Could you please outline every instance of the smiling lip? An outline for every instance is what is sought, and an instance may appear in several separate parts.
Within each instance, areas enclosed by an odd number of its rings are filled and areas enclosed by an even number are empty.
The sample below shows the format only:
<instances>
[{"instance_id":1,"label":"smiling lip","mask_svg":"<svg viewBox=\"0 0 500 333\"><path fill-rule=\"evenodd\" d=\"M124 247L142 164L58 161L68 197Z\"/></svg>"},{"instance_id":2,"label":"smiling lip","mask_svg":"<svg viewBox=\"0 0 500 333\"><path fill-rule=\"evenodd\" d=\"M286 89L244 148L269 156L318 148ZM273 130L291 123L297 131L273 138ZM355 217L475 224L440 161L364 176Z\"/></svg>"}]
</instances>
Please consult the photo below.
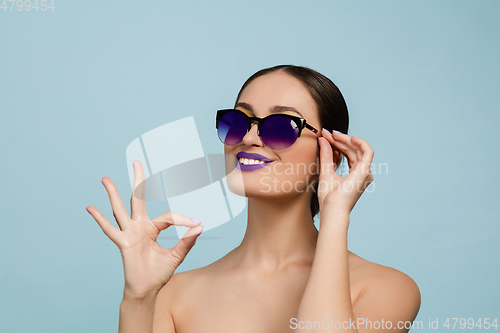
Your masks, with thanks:
<instances>
[{"instance_id":1,"label":"smiling lip","mask_svg":"<svg viewBox=\"0 0 500 333\"><path fill-rule=\"evenodd\" d=\"M236 156L237 158L235 162L235 165L237 169L244 171L252 171L260 169L265 167L269 165L273 161L266 157L259 154L253 153L239 152ZM238 159L240 159L241 158L245 158L259 160L266 162L267 163L248 165L246 165L239 163Z\"/></svg>"},{"instance_id":2,"label":"smiling lip","mask_svg":"<svg viewBox=\"0 0 500 333\"><path fill-rule=\"evenodd\" d=\"M272 160L266 157L259 154L253 153L240 152L236 154L237 159L244 158L259 160L266 162L272 162Z\"/></svg>"}]
</instances>

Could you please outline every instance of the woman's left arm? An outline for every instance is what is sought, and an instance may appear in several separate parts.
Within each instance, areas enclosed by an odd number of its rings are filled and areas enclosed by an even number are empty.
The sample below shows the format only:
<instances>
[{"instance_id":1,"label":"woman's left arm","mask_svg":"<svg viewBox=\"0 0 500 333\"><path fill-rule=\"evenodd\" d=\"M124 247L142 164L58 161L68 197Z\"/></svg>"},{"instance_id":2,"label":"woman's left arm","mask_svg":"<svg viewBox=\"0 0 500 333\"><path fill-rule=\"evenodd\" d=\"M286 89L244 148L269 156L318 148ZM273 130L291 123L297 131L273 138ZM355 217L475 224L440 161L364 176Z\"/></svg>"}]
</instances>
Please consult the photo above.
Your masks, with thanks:
<instances>
[{"instance_id":1,"label":"woman's left arm","mask_svg":"<svg viewBox=\"0 0 500 333\"><path fill-rule=\"evenodd\" d=\"M320 146L320 172L318 192L321 220L315 255L308 282L299 306L295 328L309 332L316 331L334 330L338 332L365 332L369 331L386 332L407 332L409 328L397 326L399 322L412 321L416 316L420 303L420 294L413 280L396 270L387 271L379 276L374 276L353 305L351 300L347 240L350 212L366 188L374 179L370 169L374 152L365 140L336 132L331 134L323 129L322 138L318 139ZM350 171L347 177L343 178L336 174L334 160L340 161L341 154L347 157ZM337 151L332 151L331 144Z\"/></svg>"}]
</instances>

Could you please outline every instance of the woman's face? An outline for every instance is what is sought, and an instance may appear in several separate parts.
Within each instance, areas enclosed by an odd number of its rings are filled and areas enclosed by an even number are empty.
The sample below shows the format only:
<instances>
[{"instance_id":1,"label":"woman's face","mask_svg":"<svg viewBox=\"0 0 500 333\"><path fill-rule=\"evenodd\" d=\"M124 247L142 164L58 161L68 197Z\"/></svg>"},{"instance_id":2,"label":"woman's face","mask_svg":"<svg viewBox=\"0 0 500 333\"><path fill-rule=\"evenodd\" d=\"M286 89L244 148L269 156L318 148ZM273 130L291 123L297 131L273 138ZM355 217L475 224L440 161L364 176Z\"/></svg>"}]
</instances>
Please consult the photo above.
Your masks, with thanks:
<instances>
[{"instance_id":1,"label":"woman's face","mask_svg":"<svg viewBox=\"0 0 500 333\"><path fill-rule=\"evenodd\" d=\"M224 145L225 154L236 157L239 152L256 153L273 160L263 168L252 171L241 171L241 178L228 177L228 186L233 193L248 197L291 196L312 191L314 180L318 180L319 160L319 146L316 134L307 128L303 129L300 136L290 147L280 150L274 150L264 145L257 133L257 126L255 122L250 130L239 144L232 146ZM284 72L273 72L254 79L243 91L237 104L236 108L256 117L263 118L273 113L272 110L278 107L286 107L290 109L278 112L304 118L309 124L320 131L321 128L315 102L305 86L298 80ZM228 169L234 169L234 165Z\"/></svg>"}]
</instances>

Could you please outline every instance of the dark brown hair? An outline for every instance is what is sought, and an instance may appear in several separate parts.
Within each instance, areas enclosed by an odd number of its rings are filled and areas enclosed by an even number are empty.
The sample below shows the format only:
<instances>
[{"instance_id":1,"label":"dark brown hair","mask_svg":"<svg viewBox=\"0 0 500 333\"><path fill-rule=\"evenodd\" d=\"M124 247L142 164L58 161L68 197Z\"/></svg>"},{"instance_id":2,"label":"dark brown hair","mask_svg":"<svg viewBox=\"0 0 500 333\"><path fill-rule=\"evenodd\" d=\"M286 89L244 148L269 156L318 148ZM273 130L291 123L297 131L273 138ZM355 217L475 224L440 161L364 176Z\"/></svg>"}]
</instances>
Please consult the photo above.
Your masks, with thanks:
<instances>
[{"instance_id":1,"label":"dark brown hair","mask_svg":"<svg viewBox=\"0 0 500 333\"><path fill-rule=\"evenodd\" d=\"M279 65L272 67L260 70L247 79L240 90L236 98L235 107L238 102L243 91L254 79L266 74L277 71L281 71L290 75L302 82L310 93L316 104L318 112L321 127L330 131L335 130L347 134L349 122L349 118L347 106L343 97L337 86L329 79L320 73L312 69L306 67L290 65ZM319 204L317 195L313 194L311 198L310 206L312 217L316 216L319 211ZM318 182L314 187L314 193L317 193Z\"/></svg>"}]
</instances>

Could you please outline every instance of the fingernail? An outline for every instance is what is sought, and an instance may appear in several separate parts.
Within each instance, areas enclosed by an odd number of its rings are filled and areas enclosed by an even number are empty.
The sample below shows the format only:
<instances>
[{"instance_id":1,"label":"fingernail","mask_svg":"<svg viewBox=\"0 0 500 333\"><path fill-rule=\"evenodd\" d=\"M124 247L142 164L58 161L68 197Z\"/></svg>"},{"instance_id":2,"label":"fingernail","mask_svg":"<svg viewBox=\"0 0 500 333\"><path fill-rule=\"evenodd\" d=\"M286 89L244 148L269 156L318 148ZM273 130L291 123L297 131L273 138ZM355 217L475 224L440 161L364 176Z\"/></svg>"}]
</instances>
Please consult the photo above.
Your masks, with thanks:
<instances>
[{"instance_id":1,"label":"fingernail","mask_svg":"<svg viewBox=\"0 0 500 333\"><path fill-rule=\"evenodd\" d=\"M334 132L339 134L343 134L341 132L336 130L331 130Z\"/></svg>"},{"instance_id":2,"label":"fingernail","mask_svg":"<svg viewBox=\"0 0 500 333\"><path fill-rule=\"evenodd\" d=\"M135 169L135 160L133 160L132 165L133 165L133 169Z\"/></svg>"},{"instance_id":3,"label":"fingernail","mask_svg":"<svg viewBox=\"0 0 500 333\"><path fill-rule=\"evenodd\" d=\"M330 134L332 133L325 128L321 128L324 130Z\"/></svg>"},{"instance_id":4,"label":"fingernail","mask_svg":"<svg viewBox=\"0 0 500 333\"><path fill-rule=\"evenodd\" d=\"M351 137L358 138L358 137L352 135Z\"/></svg>"},{"instance_id":5,"label":"fingernail","mask_svg":"<svg viewBox=\"0 0 500 333\"><path fill-rule=\"evenodd\" d=\"M193 218L192 217L192 221L198 224L201 224L201 221L197 219Z\"/></svg>"},{"instance_id":6,"label":"fingernail","mask_svg":"<svg viewBox=\"0 0 500 333\"><path fill-rule=\"evenodd\" d=\"M91 214L88 210L86 207L86 211L90 214Z\"/></svg>"},{"instance_id":7,"label":"fingernail","mask_svg":"<svg viewBox=\"0 0 500 333\"><path fill-rule=\"evenodd\" d=\"M101 178L101 182L104 186L103 179L103 178Z\"/></svg>"}]
</instances>

